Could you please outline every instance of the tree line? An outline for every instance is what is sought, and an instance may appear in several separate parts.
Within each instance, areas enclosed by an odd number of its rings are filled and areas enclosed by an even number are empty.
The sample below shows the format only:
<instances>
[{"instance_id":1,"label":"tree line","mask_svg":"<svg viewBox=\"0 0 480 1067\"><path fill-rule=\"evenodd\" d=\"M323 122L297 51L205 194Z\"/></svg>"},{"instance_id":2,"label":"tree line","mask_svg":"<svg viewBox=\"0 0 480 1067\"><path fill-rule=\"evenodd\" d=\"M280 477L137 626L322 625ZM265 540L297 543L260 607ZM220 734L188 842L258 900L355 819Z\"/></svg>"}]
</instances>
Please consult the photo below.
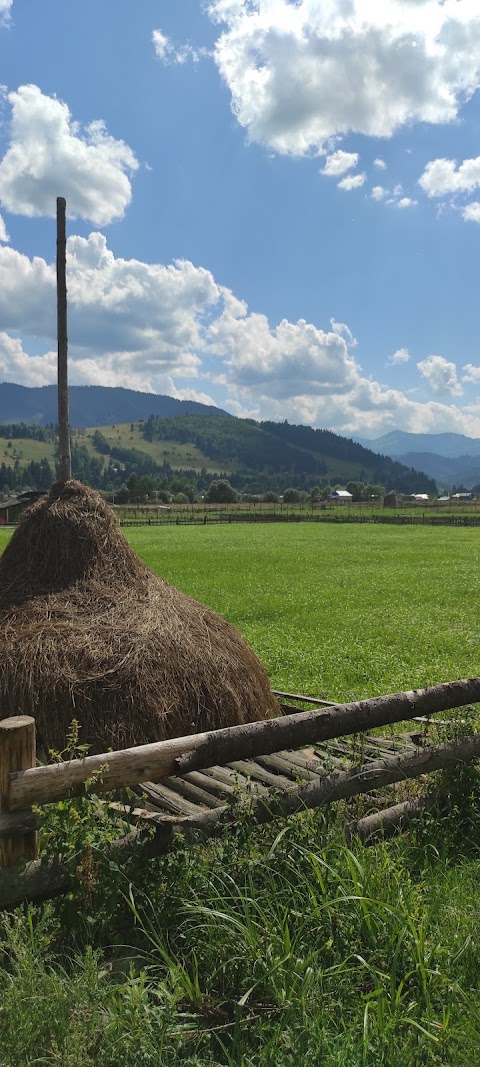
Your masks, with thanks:
<instances>
[{"instance_id":1,"label":"tree line","mask_svg":"<svg viewBox=\"0 0 480 1067\"><path fill-rule=\"evenodd\" d=\"M222 471L215 475L204 466L199 470L195 468L173 469L167 461L160 463L142 450L111 444L99 429L92 434L94 454L77 438L72 440L72 470L74 477L121 500L139 502L144 499L172 500L180 494L188 500L203 499L209 491L212 482L227 482L233 493L256 497L267 494L279 497L289 490L308 495L314 491L323 499L340 483L340 470L348 470L348 463L359 472L346 484L355 500L363 500L380 495L384 487L404 493L424 492L435 495L436 485L432 479L386 457L378 456L354 442L327 431L281 423L258 423L233 417L187 416L165 418L150 418L139 424L145 441L168 440L194 445ZM20 488L45 489L56 479L55 465L44 459L24 464L17 458L12 466L3 462L0 467L0 492L7 495ZM50 442L55 439L55 426L43 427L20 423L1 427L0 434L10 442L24 436Z\"/></svg>"}]
</instances>

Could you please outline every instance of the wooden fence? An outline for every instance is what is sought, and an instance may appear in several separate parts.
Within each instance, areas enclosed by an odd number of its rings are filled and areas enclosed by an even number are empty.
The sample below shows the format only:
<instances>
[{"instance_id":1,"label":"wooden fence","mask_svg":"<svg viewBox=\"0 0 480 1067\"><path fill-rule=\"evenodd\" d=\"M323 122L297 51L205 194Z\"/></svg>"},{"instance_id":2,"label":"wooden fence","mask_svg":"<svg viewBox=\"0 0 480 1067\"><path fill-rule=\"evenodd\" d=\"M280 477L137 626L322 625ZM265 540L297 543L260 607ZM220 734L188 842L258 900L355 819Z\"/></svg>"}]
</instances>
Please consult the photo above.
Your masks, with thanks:
<instances>
[{"instance_id":1,"label":"wooden fence","mask_svg":"<svg viewBox=\"0 0 480 1067\"><path fill-rule=\"evenodd\" d=\"M163 518L149 517L120 519L121 527L133 527L174 525L178 526L191 525L278 523L351 524L377 524L393 526L417 526L480 527L480 515L448 515L423 513L412 515L397 514L393 515L351 513L341 507L337 512L322 514L269 512L228 513L204 514L180 513L173 517Z\"/></svg>"},{"instance_id":2,"label":"wooden fence","mask_svg":"<svg viewBox=\"0 0 480 1067\"><path fill-rule=\"evenodd\" d=\"M35 719L25 715L0 720L0 842L3 867L0 871L0 908L13 906L23 899L38 899L68 889L73 876L59 856L46 863L38 859L38 830L42 818L34 808L83 794L89 782L97 794L188 775L201 770L293 749L365 733L379 727L431 717L440 712L480 702L480 677L335 706L311 698L313 710L293 712L280 718L211 731L44 766L36 766ZM445 743L407 749L344 769L340 767L308 782L294 784L283 793L256 796L251 807L251 817L260 822L309 807L315 807L472 760L480 757L480 734L473 733ZM179 825L187 835L193 831L212 833L233 815L221 805L194 818L171 819L143 811L131 812L133 819L156 827L153 837L137 829L109 847L112 856L125 855L133 849L140 849L150 856L165 850ZM391 825L412 813L407 811L384 814L383 823ZM359 835L368 838L373 826L358 826ZM294 697L306 703L308 698Z\"/></svg>"}]
</instances>

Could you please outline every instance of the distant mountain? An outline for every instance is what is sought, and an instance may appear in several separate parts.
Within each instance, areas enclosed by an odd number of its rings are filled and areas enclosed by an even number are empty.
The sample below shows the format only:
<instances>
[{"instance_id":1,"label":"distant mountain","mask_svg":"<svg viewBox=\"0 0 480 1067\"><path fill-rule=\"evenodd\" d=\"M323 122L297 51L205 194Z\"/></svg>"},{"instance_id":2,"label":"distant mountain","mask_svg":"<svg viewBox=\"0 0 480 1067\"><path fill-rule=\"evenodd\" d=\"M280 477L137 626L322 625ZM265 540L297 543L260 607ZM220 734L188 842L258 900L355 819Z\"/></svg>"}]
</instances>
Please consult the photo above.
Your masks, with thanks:
<instances>
[{"instance_id":1,"label":"distant mountain","mask_svg":"<svg viewBox=\"0 0 480 1067\"><path fill-rule=\"evenodd\" d=\"M146 419L151 415L158 417L168 417L188 414L213 416L217 415L228 416L227 412L215 407L192 401L180 400L167 396L140 392L128 389L96 386L69 386L70 408L70 424L77 428L111 425ZM33 423L44 425L57 422L57 385L30 388L11 383L0 383L0 423Z\"/></svg>"},{"instance_id":2,"label":"distant mountain","mask_svg":"<svg viewBox=\"0 0 480 1067\"><path fill-rule=\"evenodd\" d=\"M461 485L468 489L480 483L480 439L472 438L457 433L429 434L416 434L395 430L373 440L356 437L356 441L407 466L423 471L444 488Z\"/></svg>"},{"instance_id":3,"label":"distant mountain","mask_svg":"<svg viewBox=\"0 0 480 1067\"><path fill-rule=\"evenodd\" d=\"M469 456L480 456L480 439L472 438L456 433L430 434L409 433L398 430L394 430L382 436L371 440L355 436L354 440L378 453L395 458L404 457L411 454L426 453L454 459Z\"/></svg>"},{"instance_id":4,"label":"distant mountain","mask_svg":"<svg viewBox=\"0 0 480 1067\"><path fill-rule=\"evenodd\" d=\"M480 456L463 456L453 459L432 453L412 453L398 457L398 461L423 471L435 480L440 487L447 488L462 485L469 490L480 483Z\"/></svg>"}]
</instances>

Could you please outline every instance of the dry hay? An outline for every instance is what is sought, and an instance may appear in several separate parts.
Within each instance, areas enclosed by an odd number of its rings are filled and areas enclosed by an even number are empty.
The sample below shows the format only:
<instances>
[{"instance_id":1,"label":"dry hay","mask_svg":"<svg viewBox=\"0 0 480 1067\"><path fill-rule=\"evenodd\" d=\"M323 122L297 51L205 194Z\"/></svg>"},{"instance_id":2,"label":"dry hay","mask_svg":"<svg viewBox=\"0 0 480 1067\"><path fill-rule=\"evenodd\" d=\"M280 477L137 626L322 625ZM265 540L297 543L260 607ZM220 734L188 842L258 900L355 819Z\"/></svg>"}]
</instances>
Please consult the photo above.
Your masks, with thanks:
<instances>
[{"instance_id":1,"label":"dry hay","mask_svg":"<svg viewBox=\"0 0 480 1067\"><path fill-rule=\"evenodd\" d=\"M103 751L280 715L262 665L241 636L228 622L148 570L122 535L113 512L97 493L73 480L53 485L47 497L26 510L0 560L0 705L3 715L32 714L36 718L38 735L44 747L62 751L72 718L79 720L82 741L90 743L92 751Z\"/></svg>"}]
</instances>

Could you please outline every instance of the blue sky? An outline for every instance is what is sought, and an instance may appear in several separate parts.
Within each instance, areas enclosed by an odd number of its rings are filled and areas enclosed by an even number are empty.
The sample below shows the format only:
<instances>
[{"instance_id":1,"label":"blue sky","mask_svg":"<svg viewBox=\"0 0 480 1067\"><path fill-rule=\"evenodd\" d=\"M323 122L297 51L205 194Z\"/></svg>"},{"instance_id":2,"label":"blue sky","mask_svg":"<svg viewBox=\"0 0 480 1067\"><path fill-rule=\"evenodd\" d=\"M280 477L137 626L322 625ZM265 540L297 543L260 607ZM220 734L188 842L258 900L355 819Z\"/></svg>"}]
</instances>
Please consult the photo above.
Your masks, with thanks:
<instances>
[{"instance_id":1,"label":"blue sky","mask_svg":"<svg viewBox=\"0 0 480 1067\"><path fill-rule=\"evenodd\" d=\"M0 0L0 379L35 386L55 381L55 197L67 198L70 376L72 383L119 385L217 403L236 414L300 422L373 437L394 428L425 432L455 431L480 437L480 353L478 304L480 227L480 4L473 0L221 0L44 0Z\"/></svg>"}]
</instances>

